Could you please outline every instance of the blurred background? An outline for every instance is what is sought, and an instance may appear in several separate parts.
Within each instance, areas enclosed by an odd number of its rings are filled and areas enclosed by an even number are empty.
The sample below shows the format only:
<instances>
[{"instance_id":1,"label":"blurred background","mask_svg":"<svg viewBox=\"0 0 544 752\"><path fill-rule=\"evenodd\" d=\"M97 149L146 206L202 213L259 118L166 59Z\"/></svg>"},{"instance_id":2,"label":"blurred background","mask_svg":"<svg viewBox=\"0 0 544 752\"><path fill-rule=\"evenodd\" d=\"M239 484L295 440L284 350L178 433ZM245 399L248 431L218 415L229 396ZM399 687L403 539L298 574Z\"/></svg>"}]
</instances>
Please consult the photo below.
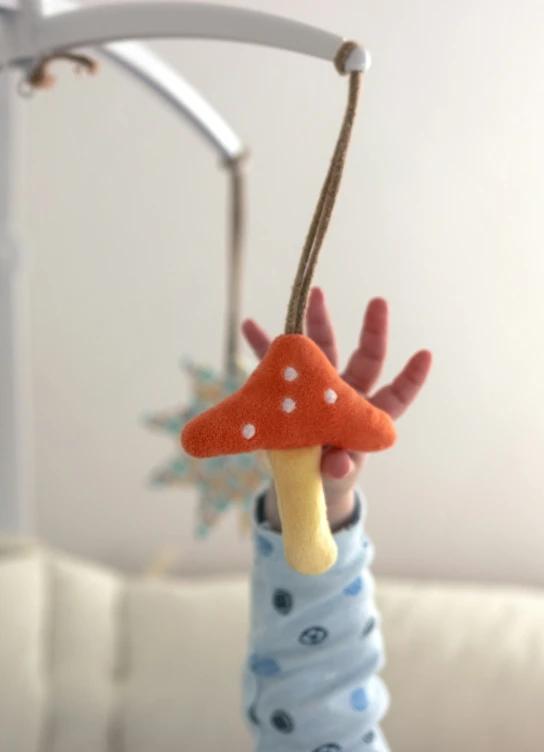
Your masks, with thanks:
<instances>
[{"instance_id":1,"label":"blurred background","mask_svg":"<svg viewBox=\"0 0 544 752\"><path fill-rule=\"evenodd\" d=\"M362 483L370 502L369 530L378 547L377 574L544 584L544 502L540 475L544 442L543 271L542 176L544 172L544 5L538 1L461 0L457 2L378 0L237 0L237 4L290 16L362 41L373 53L342 191L317 276L330 302L344 359L355 345L364 308L370 296L385 295L392 310L391 348L386 377L392 377L416 348L429 347L435 355L434 373L418 404L401 423L397 448L369 462ZM188 384L178 365L182 354L220 368L223 350L227 181L214 153L188 128L129 79L104 63L98 77L78 79L67 66L57 65L58 86L18 105L24 167L21 177L21 226L31 253L27 401L33 420L32 455L36 533L61 549L138 573L166 545L180 550L179 570L185 574L247 570L251 555L250 541L240 536L235 515L228 516L203 544L193 538L196 493L149 490L147 476L175 447L141 428L142 414L185 402ZM252 46L186 40L152 45L212 102L250 145L248 258L243 308L272 334L280 332L297 259L335 139L345 99L345 86L328 63Z\"/></svg>"}]
</instances>

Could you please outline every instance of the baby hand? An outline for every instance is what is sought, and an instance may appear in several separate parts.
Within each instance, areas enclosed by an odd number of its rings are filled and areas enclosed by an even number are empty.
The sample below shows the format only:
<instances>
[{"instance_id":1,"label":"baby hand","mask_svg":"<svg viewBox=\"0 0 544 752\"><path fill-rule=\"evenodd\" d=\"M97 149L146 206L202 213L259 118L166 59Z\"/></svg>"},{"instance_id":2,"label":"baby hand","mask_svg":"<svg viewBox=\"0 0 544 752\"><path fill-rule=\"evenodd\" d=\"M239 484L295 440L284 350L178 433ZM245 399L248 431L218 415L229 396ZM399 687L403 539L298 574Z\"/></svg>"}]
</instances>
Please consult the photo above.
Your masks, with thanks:
<instances>
[{"instance_id":1,"label":"baby hand","mask_svg":"<svg viewBox=\"0 0 544 752\"><path fill-rule=\"evenodd\" d=\"M386 412L394 419L399 418L415 400L427 378L431 367L432 357L430 351L422 350L413 355L399 375L390 383L372 394L383 368L387 351L388 337L388 307L385 300L377 298L368 303L357 348L352 354L342 378L375 406ZM321 466L329 520L332 530L337 530L349 522L353 515L355 502L354 488L367 456L332 447L323 447ZM307 336L317 344L337 369L339 359L335 335L322 289L316 288L311 293L307 314ZM253 320L247 320L243 326L244 336L258 358L263 358L270 344L270 338ZM268 521L278 531L281 527L275 494L272 486L267 496L265 511Z\"/></svg>"}]
</instances>

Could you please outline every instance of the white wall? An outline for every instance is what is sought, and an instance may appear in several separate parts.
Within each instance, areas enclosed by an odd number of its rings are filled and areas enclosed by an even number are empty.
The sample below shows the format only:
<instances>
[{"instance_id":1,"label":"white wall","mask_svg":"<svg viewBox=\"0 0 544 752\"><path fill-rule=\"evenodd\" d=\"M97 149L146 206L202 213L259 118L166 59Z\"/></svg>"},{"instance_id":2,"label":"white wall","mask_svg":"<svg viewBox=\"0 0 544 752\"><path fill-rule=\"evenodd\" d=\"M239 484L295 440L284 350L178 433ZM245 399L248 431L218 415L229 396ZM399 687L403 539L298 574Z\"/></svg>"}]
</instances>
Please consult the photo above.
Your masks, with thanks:
<instances>
[{"instance_id":1,"label":"white wall","mask_svg":"<svg viewBox=\"0 0 544 752\"><path fill-rule=\"evenodd\" d=\"M436 359L433 377L419 404L401 424L399 446L370 464L364 484L372 503L370 527L379 549L378 571L397 574L544 582L544 503L541 476L544 414L543 303L544 5L540 0L412 0L301 0L247 1L241 4L290 15L364 41L374 53L374 65L368 77L344 186L318 275L330 298L344 356L355 343L361 314L368 297L381 293L392 302L393 328L389 376L416 347L431 347ZM181 353L218 365L222 350L225 183L214 156L194 135L120 74L106 67L96 80L76 80L61 65L58 88L25 106L25 210L27 233L35 253L33 279L34 386L37 517L40 533L58 546L132 569L141 568L162 545L180 544L184 571L247 567L250 546L239 538L232 518L204 545L192 539L193 493L149 492L144 483L147 471L170 452L168 443L141 430L137 420L145 409L176 404L186 397L185 383L176 366ZM218 43L187 41L155 46L212 100L252 146L250 249L244 309L274 332L279 331L298 254L335 136L345 98L345 84L326 64L281 52Z\"/></svg>"}]
</instances>

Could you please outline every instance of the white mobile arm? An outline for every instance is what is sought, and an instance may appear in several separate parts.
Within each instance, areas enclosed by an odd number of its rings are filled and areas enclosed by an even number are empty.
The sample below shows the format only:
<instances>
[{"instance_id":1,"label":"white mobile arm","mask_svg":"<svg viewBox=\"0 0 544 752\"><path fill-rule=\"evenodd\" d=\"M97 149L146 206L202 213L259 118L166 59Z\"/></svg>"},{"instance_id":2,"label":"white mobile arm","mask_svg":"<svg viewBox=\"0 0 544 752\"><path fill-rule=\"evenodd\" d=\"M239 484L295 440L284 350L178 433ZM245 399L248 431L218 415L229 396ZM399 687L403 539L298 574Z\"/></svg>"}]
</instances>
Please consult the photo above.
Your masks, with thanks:
<instances>
[{"instance_id":1,"label":"white mobile arm","mask_svg":"<svg viewBox=\"0 0 544 752\"><path fill-rule=\"evenodd\" d=\"M158 2L119 3L106 6L87 7L46 16L31 7L31 0L19 4L20 10L5 15L0 34L0 67L16 64L58 51L128 39L185 38L217 39L249 43L292 51L332 61L344 40L339 36L305 24L258 11L197 3ZM363 48L357 47L349 56L345 65L346 71L366 69L369 65L369 56Z\"/></svg>"}]
</instances>

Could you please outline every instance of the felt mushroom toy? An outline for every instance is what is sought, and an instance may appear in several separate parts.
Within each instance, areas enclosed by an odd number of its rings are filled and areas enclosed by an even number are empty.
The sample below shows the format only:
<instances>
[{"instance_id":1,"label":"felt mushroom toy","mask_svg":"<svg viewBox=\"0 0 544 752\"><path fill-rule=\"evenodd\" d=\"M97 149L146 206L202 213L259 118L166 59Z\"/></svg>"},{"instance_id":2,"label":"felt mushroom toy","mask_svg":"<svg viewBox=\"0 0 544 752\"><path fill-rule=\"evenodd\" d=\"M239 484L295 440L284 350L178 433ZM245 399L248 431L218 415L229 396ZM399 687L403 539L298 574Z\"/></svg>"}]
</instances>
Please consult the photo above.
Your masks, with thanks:
<instances>
[{"instance_id":1,"label":"felt mushroom toy","mask_svg":"<svg viewBox=\"0 0 544 752\"><path fill-rule=\"evenodd\" d=\"M390 417L370 404L341 379L322 351L303 333L306 308L314 272L338 192L355 115L361 83L361 72L351 72L350 76L348 102L336 145L302 252L290 299L284 334L276 339L260 364L241 389L218 405L190 421L182 431L182 444L188 454L198 457L207 457L259 450L267 450L276 486L286 558L291 567L302 574L318 575L330 568L336 560L337 549L328 524L320 468L322 445L330 445L350 451L370 452L388 448L395 442L395 428ZM345 41L338 51L335 62L338 71L343 73L345 60L358 44Z\"/></svg>"},{"instance_id":2,"label":"felt mushroom toy","mask_svg":"<svg viewBox=\"0 0 544 752\"><path fill-rule=\"evenodd\" d=\"M289 565L298 572L309 575L322 574L335 563L337 552L328 522L320 471L322 445L330 445L350 451L371 452L387 448L395 442L395 427L388 415L373 406L342 380L321 350L308 338L301 335L281 335L275 340L261 363L238 392L188 423L182 434L183 446L188 453L197 457L234 454L260 450L267 451L275 481L286 556Z\"/></svg>"}]
</instances>

